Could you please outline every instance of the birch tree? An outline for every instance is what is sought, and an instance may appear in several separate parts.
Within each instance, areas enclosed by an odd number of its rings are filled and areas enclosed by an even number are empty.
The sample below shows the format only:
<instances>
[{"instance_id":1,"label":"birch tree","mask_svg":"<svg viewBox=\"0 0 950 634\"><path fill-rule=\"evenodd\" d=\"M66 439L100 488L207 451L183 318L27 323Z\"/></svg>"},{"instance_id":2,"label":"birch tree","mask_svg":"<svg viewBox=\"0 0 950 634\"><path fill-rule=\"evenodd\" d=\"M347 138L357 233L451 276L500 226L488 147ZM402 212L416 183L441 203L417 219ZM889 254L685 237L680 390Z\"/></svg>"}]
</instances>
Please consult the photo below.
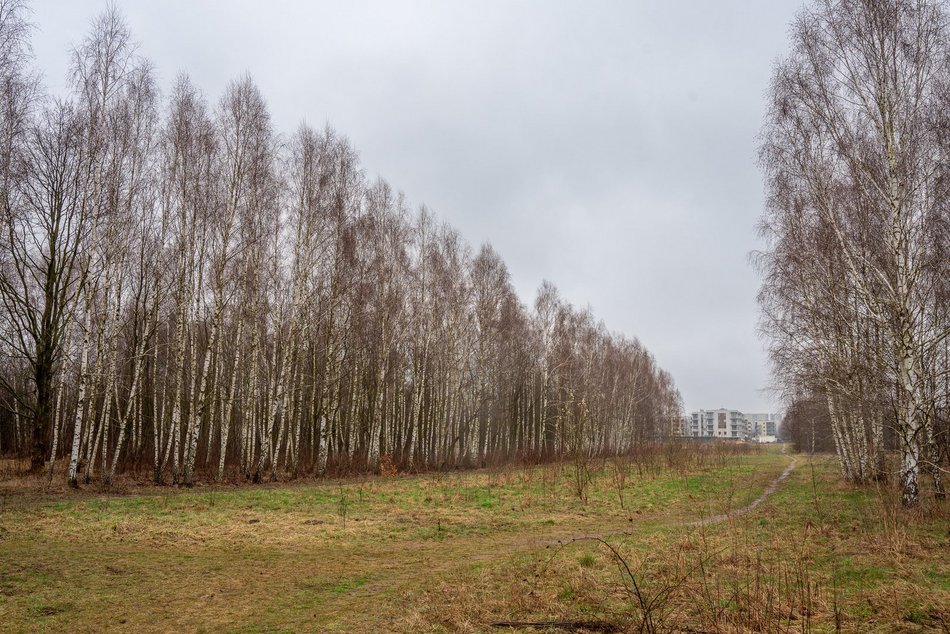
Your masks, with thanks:
<instances>
[{"instance_id":1,"label":"birch tree","mask_svg":"<svg viewBox=\"0 0 950 634\"><path fill-rule=\"evenodd\" d=\"M893 426L901 452L900 485L905 506L918 504L920 467L930 465L937 494L942 494L940 471L927 456L932 407L928 401L926 360L950 335L947 322L932 311L935 287L944 273L946 208L944 192L947 162L942 157L946 106L942 91L950 71L946 4L924 0L822 0L800 14L792 27L793 53L775 69L772 88L772 104L764 132L763 163L772 196L766 222L776 245L786 238L784 217L812 213L827 230L828 247L841 267L836 272L846 292L826 308L838 314L830 323L841 324L845 310L860 317L857 342L875 345L881 361L869 365L882 371L891 387ZM807 332L812 339L822 336L838 354L854 355L855 333L840 329L836 332ZM833 406L835 389L862 393L862 386L830 388ZM855 425L847 424L841 434L855 433ZM859 396L859 412L867 402Z\"/></svg>"},{"instance_id":2,"label":"birch tree","mask_svg":"<svg viewBox=\"0 0 950 634\"><path fill-rule=\"evenodd\" d=\"M668 420L680 405L673 381L638 342L611 332L587 310L569 305L547 281L530 302L517 297L501 254L486 244L475 252L460 233L423 205L413 208L406 196L382 179L367 181L353 144L329 126L317 131L303 124L285 142L274 128L263 96L249 75L231 82L213 108L186 75L177 76L163 97L150 62L141 56L126 22L114 7L100 14L71 52L70 101L42 100L31 72L24 3L0 0L0 166L0 229L0 450L30 453L34 468L68 454L67 481L75 487L99 477L106 484L139 467L149 467L156 482L190 485L203 477L261 480L300 475L464 467L523 460L574 458L580 461L636 449L669 433ZM946 360L946 347L919 349L923 399L947 393L946 381L931 371ZM940 407L930 407L932 448L941 437ZM946 303L931 302L928 320L946 314ZM866 361L869 340L862 330L858 359Z\"/></svg>"},{"instance_id":3,"label":"birch tree","mask_svg":"<svg viewBox=\"0 0 950 634\"><path fill-rule=\"evenodd\" d=\"M57 104L43 111L35 127L27 133L22 158L22 179L5 192L2 225L5 236L6 257L0 277L0 297L6 317L13 325L13 336L6 336L4 343L10 352L28 362L32 387L30 399L11 389L22 410L30 413L31 467L35 472L42 468L49 452L48 442L53 416L53 389L64 345L64 332L81 284L81 262L83 242L89 227L83 197L82 125L73 108L66 104Z\"/></svg>"}]
</instances>

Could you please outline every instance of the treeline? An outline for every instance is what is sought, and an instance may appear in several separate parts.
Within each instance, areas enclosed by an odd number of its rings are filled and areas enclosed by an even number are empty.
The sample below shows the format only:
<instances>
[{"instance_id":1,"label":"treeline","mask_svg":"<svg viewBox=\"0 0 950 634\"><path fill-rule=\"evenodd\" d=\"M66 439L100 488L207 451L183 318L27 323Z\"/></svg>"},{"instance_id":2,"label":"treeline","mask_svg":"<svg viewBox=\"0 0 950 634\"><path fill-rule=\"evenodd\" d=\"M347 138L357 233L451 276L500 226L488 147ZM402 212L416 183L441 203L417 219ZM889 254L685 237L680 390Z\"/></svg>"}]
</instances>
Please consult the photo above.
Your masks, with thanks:
<instances>
[{"instance_id":1,"label":"treeline","mask_svg":"<svg viewBox=\"0 0 950 634\"><path fill-rule=\"evenodd\" d=\"M761 155L767 179L768 208L761 225L770 245L759 261L765 278L760 297L775 370L789 402L788 431L802 448L832 440L845 479L857 483L889 478L885 451L893 446L900 452L899 481L905 506L918 503L923 473L938 498L945 496L942 478L950 462L950 184L950 37L947 2L934 0L819 0L802 12L791 27L793 52L775 68Z\"/></svg>"},{"instance_id":2,"label":"treeline","mask_svg":"<svg viewBox=\"0 0 950 634\"><path fill-rule=\"evenodd\" d=\"M474 253L459 234L423 207L415 211L386 182L365 177L354 148L335 131L301 126L287 138L275 131L264 98L249 76L233 81L212 105L184 75L162 96L150 63L138 55L126 24L114 8L101 15L71 55L71 93L63 99L45 95L30 65L27 7L19 0L0 0L2 249L0 264L0 451L29 455L35 471L62 465L70 483L112 478L124 469L148 470L157 482L192 483L197 476L262 478L371 470L441 468L576 454L609 456L669 433L680 412L680 398L670 377L638 342L610 332L590 314L561 300L553 284L543 283L530 310L519 301L501 257L486 244Z\"/></svg>"},{"instance_id":3,"label":"treeline","mask_svg":"<svg viewBox=\"0 0 950 634\"><path fill-rule=\"evenodd\" d=\"M827 405L827 401L819 395L814 394L808 397L802 396L792 399L784 414L781 427L782 438L792 444L795 451L805 453L824 452L835 452L836 446L832 431L832 425ZM892 438L888 437L885 444L889 446L893 446Z\"/></svg>"}]
</instances>

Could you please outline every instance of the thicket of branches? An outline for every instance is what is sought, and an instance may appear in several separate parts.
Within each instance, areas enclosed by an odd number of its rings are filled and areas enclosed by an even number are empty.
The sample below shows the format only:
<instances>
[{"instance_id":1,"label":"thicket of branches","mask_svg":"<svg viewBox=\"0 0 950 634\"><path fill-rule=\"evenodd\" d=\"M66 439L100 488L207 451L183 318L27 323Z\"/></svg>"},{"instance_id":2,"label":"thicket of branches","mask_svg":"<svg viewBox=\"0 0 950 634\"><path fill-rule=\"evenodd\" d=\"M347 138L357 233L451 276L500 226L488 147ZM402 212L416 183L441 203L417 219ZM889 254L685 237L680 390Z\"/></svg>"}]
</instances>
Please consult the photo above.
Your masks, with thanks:
<instances>
[{"instance_id":1,"label":"thicket of branches","mask_svg":"<svg viewBox=\"0 0 950 634\"><path fill-rule=\"evenodd\" d=\"M288 138L275 132L263 97L249 76L233 81L213 104L184 75L162 96L149 61L139 56L126 24L114 9L102 14L71 55L71 93L63 99L45 95L30 66L28 10L21 0L0 0L0 141L0 230L0 451L30 455L33 470L52 469L58 458L72 484L98 477L108 482L122 469L148 469L156 481L191 483L197 475L260 478L335 471L435 468L573 455L607 455L630 450L644 441L668 434L680 411L680 399L670 377L638 342L610 332L588 312L568 305L549 282L542 285L530 310L518 300L500 256L487 245L474 252L457 233L423 208L415 211L386 182L365 177L354 148L339 134L302 125Z\"/></svg>"},{"instance_id":2,"label":"thicket of branches","mask_svg":"<svg viewBox=\"0 0 950 634\"><path fill-rule=\"evenodd\" d=\"M834 438L832 434L832 426L826 400L816 393L809 396L800 396L792 400L784 413L781 426L781 433L784 440L791 442L795 451L807 453L822 452L834 452L836 448Z\"/></svg>"},{"instance_id":3,"label":"thicket of branches","mask_svg":"<svg viewBox=\"0 0 950 634\"><path fill-rule=\"evenodd\" d=\"M928 474L938 497L945 495L941 476L950 460L948 417L950 402L950 201L950 51L947 2L939 0L819 0L801 12L791 27L793 51L775 70L761 153L770 201L761 226L770 246L759 260L764 276L760 299L776 374L792 406L790 421L806 447L815 423L830 431L845 478L859 484L888 476L884 450L893 445L900 451L899 479L905 506L918 503L921 472Z\"/></svg>"}]
</instances>

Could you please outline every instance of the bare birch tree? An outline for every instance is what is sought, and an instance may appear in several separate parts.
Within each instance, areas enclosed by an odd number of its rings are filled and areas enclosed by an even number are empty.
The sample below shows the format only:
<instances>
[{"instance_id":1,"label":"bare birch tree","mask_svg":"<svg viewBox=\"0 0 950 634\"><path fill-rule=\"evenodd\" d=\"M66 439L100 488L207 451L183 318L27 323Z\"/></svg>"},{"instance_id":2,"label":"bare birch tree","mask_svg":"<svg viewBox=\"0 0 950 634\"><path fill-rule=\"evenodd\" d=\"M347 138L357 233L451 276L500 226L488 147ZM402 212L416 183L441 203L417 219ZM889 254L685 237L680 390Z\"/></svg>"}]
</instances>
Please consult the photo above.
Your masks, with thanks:
<instances>
[{"instance_id":1,"label":"bare birch tree","mask_svg":"<svg viewBox=\"0 0 950 634\"><path fill-rule=\"evenodd\" d=\"M530 307L518 299L501 255L485 244L476 253L457 231L423 206L413 214L405 196L380 178L368 183L353 145L329 126L317 132L304 124L284 143L274 130L263 95L247 75L229 84L212 109L185 75L177 77L164 99L121 14L113 7L101 14L72 52L72 102L37 102L38 88L28 69L26 6L15 0L0 0L2 230L0 289L0 451L29 451L35 467L68 454L67 482L77 486L99 476L107 484L124 472L147 466L156 481L188 485L202 477L276 479L306 472L321 474L478 466L518 459L590 458L629 451L670 433L669 420L681 405L673 382L639 343L608 331L588 309L579 310L560 298L553 284L544 283ZM938 364L944 349L922 352L921 366ZM946 393L946 381L929 381L926 393ZM938 407L932 437L939 438Z\"/></svg>"},{"instance_id":2,"label":"bare birch tree","mask_svg":"<svg viewBox=\"0 0 950 634\"><path fill-rule=\"evenodd\" d=\"M933 311L935 287L945 273L946 203L943 197L947 161L941 155L946 128L942 93L950 68L946 4L924 0L822 0L800 14L792 27L793 53L776 68L772 89L772 107L766 123L762 156L772 198L764 226L776 249L766 265L769 285L781 267L806 277L797 281L797 292L785 297L799 314L792 321L823 312L823 317L794 336L802 351L819 346L825 363L816 372L833 410L832 419L845 472L862 479L866 442L852 443L855 434L865 434L864 425L849 419L874 409L869 436L876 452L881 436L876 417L881 412L872 395L882 380L890 386L893 428L901 450L900 485L905 506L918 503L920 467L929 465L937 494L943 494L939 468L927 456L933 407L927 398L927 360L950 336L947 322ZM818 243L795 242L805 250L796 254L782 243L793 236L797 216L808 217L821 234ZM825 273L792 260L827 256L833 269ZM838 286L822 297L815 297L812 283L823 279ZM841 449L855 447L857 457Z\"/></svg>"}]
</instances>

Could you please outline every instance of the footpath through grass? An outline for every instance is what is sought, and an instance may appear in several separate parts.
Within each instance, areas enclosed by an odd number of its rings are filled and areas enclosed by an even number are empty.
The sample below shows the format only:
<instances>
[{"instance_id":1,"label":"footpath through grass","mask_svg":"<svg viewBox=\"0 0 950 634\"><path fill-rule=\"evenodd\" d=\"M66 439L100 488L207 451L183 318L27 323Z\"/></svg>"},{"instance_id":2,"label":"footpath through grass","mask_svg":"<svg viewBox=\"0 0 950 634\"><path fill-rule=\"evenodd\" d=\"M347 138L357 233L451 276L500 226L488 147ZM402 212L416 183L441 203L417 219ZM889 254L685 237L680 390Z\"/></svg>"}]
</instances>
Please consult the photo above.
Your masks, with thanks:
<instances>
[{"instance_id":1,"label":"footpath through grass","mask_svg":"<svg viewBox=\"0 0 950 634\"><path fill-rule=\"evenodd\" d=\"M789 463L790 457L774 452L735 456L709 452L698 458L656 454L641 462L619 461L592 464L581 501L572 464L514 467L499 470L245 488L154 489L143 495L19 495L7 489L0 512L0 623L4 631L84 631L393 632L493 631L500 622L557 622L620 632L648 620L660 630L675 628L715 631L835 631L943 631L950 623L950 539L947 507L928 506L909 515L888 503L886 495L840 485L832 459L799 457L798 467L776 492L751 511L708 526L688 526L697 520L737 509L756 499Z\"/></svg>"}]
</instances>

